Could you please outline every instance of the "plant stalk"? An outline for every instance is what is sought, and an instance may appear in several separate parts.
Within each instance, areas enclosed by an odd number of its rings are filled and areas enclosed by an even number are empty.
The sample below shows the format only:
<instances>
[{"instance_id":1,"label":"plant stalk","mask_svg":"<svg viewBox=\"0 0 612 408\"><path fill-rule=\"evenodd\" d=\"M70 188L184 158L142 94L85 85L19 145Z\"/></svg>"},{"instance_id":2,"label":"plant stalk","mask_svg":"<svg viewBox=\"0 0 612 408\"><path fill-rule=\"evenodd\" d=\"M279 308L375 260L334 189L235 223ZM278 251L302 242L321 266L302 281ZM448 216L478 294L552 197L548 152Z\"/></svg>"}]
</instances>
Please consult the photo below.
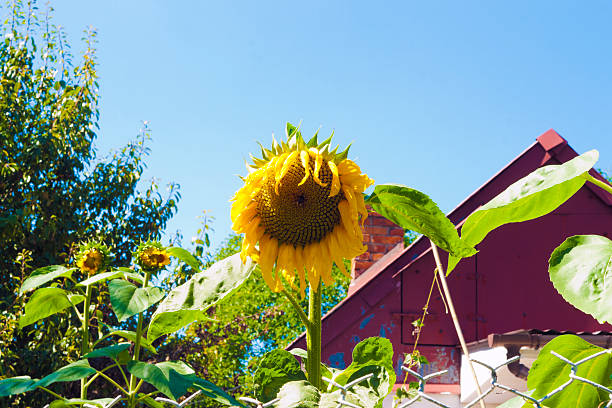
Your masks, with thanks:
<instances>
[{"instance_id":1,"label":"plant stalk","mask_svg":"<svg viewBox=\"0 0 612 408\"><path fill-rule=\"evenodd\" d=\"M586 174L585 172L585 178L590 182L596 185L611 194L612 194L612 186L609 185L597 179L591 175L587 172Z\"/></svg>"},{"instance_id":2,"label":"plant stalk","mask_svg":"<svg viewBox=\"0 0 612 408\"><path fill-rule=\"evenodd\" d=\"M438 274L451 315L461 346L464 355L468 362L478 395L478 397L482 397L482 393L473 364L470 358L469 352L463 334L452 300L445 276L446 274L442 266L437 248L435 244L431 241L431 246L437 268ZM481 408L486 408L482 398L479 402Z\"/></svg>"},{"instance_id":3,"label":"plant stalk","mask_svg":"<svg viewBox=\"0 0 612 408\"><path fill-rule=\"evenodd\" d=\"M89 331L89 319L90 321L89 310L91 301L92 291L92 285L87 285L86 290L84 305L84 309L82 315L82 336L81 353L81 357L90 352L90 348ZM87 378L83 378L80 382L81 382L81 399L87 399Z\"/></svg>"},{"instance_id":4,"label":"plant stalk","mask_svg":"<svg viewBox=\"0 0 612 408\"><path fill-rule=\"evenodd\" d=\"M308 377L308 381L317 389L321 389L321 328L322 324L321 319L321 284L319 283L318 287L309 286L309 301L308 316L309 324L307 327L307 361L306 365Z\"/></svg>"},{"instance_id":5,"label":"plant stalk","mask_svg":"<svg viewBox=\"0 0 612 408\"><path fill-rule=\"evenodd\" d=\"M135 361L139 361L140 352L141 346L141 341L143 326L143 322L144 318L142 312L138 314L138 320L136 332L136 338L135 342L133 360ZM130 375L129 389L128 406L130 408L134 408L137 402L135 397L138 388L136 383L138 378L131 374ZM148 270L145 275L145 279L143 283L142 288L147 287L151 274Z\"/></svg>"}]
</instances>

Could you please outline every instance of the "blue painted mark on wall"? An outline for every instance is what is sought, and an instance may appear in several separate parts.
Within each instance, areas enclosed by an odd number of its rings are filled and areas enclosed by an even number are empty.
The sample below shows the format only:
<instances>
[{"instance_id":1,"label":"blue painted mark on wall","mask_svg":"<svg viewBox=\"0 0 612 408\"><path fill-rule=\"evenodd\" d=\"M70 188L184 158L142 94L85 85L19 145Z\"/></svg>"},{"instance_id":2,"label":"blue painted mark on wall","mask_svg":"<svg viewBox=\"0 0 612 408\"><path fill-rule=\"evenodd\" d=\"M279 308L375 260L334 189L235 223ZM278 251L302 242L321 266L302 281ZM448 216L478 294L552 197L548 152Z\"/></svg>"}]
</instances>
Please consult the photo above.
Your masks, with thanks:
<instances>
[{"instance_id":1,"label":"blue painted mark on wall","mask_svg":"<svg viewBox=\"0 0 612 408\"><path fill-rule=\"evenodd\" d=\"M384 309L385 307L385 305L383 304L379 306L380 309Z\"/></svg>"},{"instance_id":2,"label":"blue painted mark on wall","mask_svg":"<svg viewBox=\"0 0 612 408\"><path fill-rule=\"evenodd\" d=\"M344 360L344 353L342 352L338 352L333 354L329 356L330 365L331 367L340 369L344 370L346 368L346 364Z\"/></svg>"},{"instance_id":3,"label":"blue painted mark on wall","mask_svg":"<svg viewBox=\"0 0 612 408\"><path fill-rule=\"evenodd\" d=\"M365 314L367 310L366 307L362 306L361 307L361 315L364 315Z\"/></svg>"},{"instance_id":4,"label":"blue painted mark on wall","mask_svg":"<svg viewBox=\"0 0 612 408\"><path fill-rule=\"evenodd\" d=\"M356 335L353 335L350 339L350 341L354 344L356 344L360 342L360 337Z\"/></svg>"},{"instance_id":5,"label":"blue painted mark on wall","mask_svg":"<svg viewBox=\"0 0 612 408\"><path fill-rule=\"evenodd\" d=\"M374 318L375 314L372 313L364 319L361 323L359 327L360 330L364 329L367 324L369 323L372 318Z\"/></svg>"}]
</instances>

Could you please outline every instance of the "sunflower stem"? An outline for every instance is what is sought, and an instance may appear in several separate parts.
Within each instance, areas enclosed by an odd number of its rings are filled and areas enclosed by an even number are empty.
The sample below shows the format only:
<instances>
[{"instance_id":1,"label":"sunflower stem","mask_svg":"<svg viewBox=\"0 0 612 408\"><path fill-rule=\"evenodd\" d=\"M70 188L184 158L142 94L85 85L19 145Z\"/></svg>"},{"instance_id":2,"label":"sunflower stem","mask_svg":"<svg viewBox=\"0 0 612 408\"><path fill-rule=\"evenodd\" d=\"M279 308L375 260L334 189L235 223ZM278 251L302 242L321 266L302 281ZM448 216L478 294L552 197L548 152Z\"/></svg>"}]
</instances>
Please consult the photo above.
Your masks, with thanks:
<instances>
[{"instance_id":1,"label":"sunflower stem","mask_svg":"<svg viewBox=\"0 0 612 408\"><path fill-rule=\"evenodd\" d=\"M612 187L609 185L599 180L592 176L587 172L584 176L587 180L588 181L596 185L606 191L612 194Z\"/></svg>"},{"instance_id":2,"label":"sunflower stem","mask_svg":"<svg viewBox=\"0 0 612 408\"><path fill-rule=\"evenodd\" d=\"M89 318L90 320L89 311L92 294L92 285L88 285L86 288L86 292L83 312L82 315L82 336L81 353L81 357L86 354L90 352L89 325ZM81 399L87 399L87 378L83 378L80 382L81 382Z\"/></svg>"},{"instance_id":3,"label":"sunflower stem","mask_svg":"<svg viewBox=\"0 0 612 408\"><path fill-rule=\"evenodd\" d=\"M321 283L315 289L311 284L309 287L309 304L308 315L309 325L307 325L307 360L306 365L309 382L318 389L321 389L321 328L322 324L321 319Z\"/></svg>"},{"instance_id":4,"label":"sunflower stem","mask_svg":"<svg viewBox=\"0 0 612 408\"><path fill-rule=\"evenodd\" d=\"M135 342L133 360L138 362L140 357L141 344L141 340L143 333L143 323L144 317L142 312L138 314L138 320L136 334L136 338ZM128 408L134 408L136 405L137 390L140 387L136 385L137 378L131 373L128 390ZM151 271L146 271L145 278L143 283L142 288L146 288L148 284L151 275Z\"/></svg>"}]
</instances>

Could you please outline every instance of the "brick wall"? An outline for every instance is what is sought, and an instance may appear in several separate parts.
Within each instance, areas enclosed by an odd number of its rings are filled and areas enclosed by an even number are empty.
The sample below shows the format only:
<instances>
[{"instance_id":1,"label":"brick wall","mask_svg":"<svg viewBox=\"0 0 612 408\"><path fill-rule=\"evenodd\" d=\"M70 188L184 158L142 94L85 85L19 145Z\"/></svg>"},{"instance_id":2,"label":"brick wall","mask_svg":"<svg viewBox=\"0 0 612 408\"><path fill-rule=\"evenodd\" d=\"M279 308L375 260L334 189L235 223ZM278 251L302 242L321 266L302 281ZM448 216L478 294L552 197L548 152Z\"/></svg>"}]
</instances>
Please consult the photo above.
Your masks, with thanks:
<instances>
[{"instance_id":1,"label":"brick wall","mask_svg":"<svg viewBox=\"0 0 612 408\"><path fill-rule=\"evenodd\" d=\"M367 251L353 260L351 274L353 279L355 279L400 242L403 242L404 230L400 227L378 214L370 210L369 215L365 222L363 229L364 244L368 247Z\"/></svg>"}]
</instances>

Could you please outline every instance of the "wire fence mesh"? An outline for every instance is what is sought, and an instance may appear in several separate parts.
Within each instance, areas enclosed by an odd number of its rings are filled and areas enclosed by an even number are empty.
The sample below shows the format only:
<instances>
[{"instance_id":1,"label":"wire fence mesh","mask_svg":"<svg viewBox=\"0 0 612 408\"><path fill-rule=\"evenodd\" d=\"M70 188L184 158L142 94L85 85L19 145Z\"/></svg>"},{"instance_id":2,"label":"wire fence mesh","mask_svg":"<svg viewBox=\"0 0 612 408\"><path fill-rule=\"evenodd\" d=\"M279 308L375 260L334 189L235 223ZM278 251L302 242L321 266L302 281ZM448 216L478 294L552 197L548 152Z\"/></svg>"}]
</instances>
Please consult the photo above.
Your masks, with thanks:
<instances>
[{"instance_id":1,"label":"wire fence mesh","mask_svg":"<svg viewBox=\"0 0 612 408\"><path fill-rule=\"evenodd\" d=\"M560 393L571 384L577 381L585 383L604 391L610 395L610 400L604 407L612 407L612 390L600 384L583 377L577 375L577 371L579 366L604 354L612 353L612 349L607 349L591 355L576 362L573 362L553 351L550 353L570 366L570 370L567 381L555 389L540 398L534 398L529 393L523 392L498 382L498 375L497 370L509 364L518 360L521 356L516 356L494 367L475 359L470 359L475 363L487 368L490 372L491 377L489 387L483 391L481 395L468 403L464 408L472 408L496 389L501 389L512 393L523 398L527 402L531 402L534 407L540 408L544 408L543 402ZM407 367L402 365L402 370L408 373L418 379L418 388L416 391L416 396L404 402L397 403L394 408L405 408L410 406L422 399L428 401L432 404L444 408L454 408L424 393L427 380L445 374L447 370L440 371L423 376Z\"/></svg>"},{"instance_id":2,"label":"wire fence mesh","mask_svg":"<svg viewBox=\"0 0 612 408\"><path fill-rule=\"evenodd\" d=\"M487 389L479 396L465 405L464 408L474 407L496 389L504 390L521 397L527 402L531 402L534 407L541 408L546 408L542 403L561 392L574 382L584 383L610 394L610 400L604 407L612 408L612 389L591 380L578 375L577 371L579 366L604 354L612 354L612 349L606 349L574 362L551 350L551 354L570 366L567 380L561 385L540 398L535 398L529 393L521 391L498 382L498 369L518 360L520 356L513 357L494 367L476 359L470 359L475 363L488 369L490 373L490 382ZM425 375L421 375L405 365L400 368L418 380L418 387L415 391L415 396L407 401L398 401L393 408L407 408L419 401L424 400L435 406L446 408L454 408L425 393L426 382L449 371L444 370ZM332 379L323 377L324 381L340 390L339 398L334 402L338 404L336 408L348 407L353 408L363 408L347 400L348 393L356 385L371 378L374 374L369 374L358 378L345 385L339 384ZM161 397L154 399L161 403L169 404L175 407L183 408L195 402L201 391L197 391L179 403L173 400ZM272 407L278 403L279 399L263 402L251 397L240 397L239 400L249 404L256 408L265 408ZM102 408L111 408L122 400L122 396L118 396ZM83 408L99 408L99 406L85 403ZM42 408L49 408L48 404Z\"/></svg>"}]
</instances>

